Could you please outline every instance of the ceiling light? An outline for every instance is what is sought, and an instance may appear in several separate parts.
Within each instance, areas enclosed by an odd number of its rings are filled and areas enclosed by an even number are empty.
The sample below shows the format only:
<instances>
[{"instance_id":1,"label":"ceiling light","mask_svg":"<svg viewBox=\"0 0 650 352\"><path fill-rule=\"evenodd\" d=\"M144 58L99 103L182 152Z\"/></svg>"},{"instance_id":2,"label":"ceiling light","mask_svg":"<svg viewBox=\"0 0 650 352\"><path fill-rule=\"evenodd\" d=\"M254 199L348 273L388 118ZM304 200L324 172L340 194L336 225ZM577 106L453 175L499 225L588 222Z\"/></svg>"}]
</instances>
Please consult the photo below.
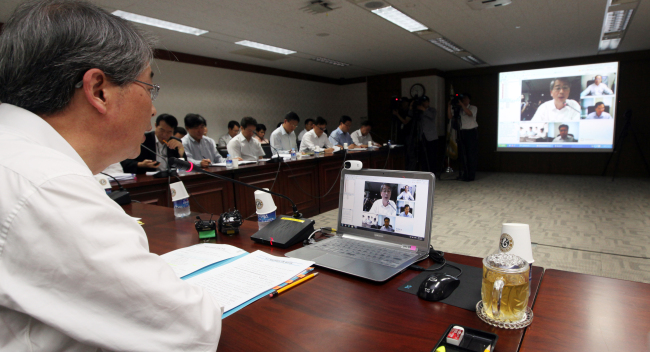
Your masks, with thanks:
<instances>
[{"instance_id":1,"label":"ceiling light","mask_svg":"<svg viewBox=\"0 0 650 352\"><path fill-rule=\"evenodd\" d=\"M380 8L381 9L372 10L371 12L411 32L423 31L428 29L427 27L391 6Z\"/></svg>"},{"instance_id":2,"label":"ceiling light","mask_svg":"<svg viewBox=\"0 0 650 352\"><path fill-rule=\"evenodd\" d=\"M443 37L439 37L441 38L432 39L428 41L448 52L452 53L457 52L464 51L464 49L463 49L454 43L447 39Z\"/></svg>"},{"instance_id":3,"label":"ceiling light","mask_svg":"<svg viewBox=\"0 0 650 352\"><path fill-rule=\"evenodd\" d=\"M604 39L606 40L601 40L599 46L599 51L613 51L617 50L619 44L621 39Z\"/></svg>"},{"instance_id":4,"label":"ceiling light","mask_svg":"<svg viewBox=\"0 0 650 352\"><path fill-rule=\"evenodd\" d=\"M236 44L262 50L268 51L285 55L293 54L297 52L295 51L289 50L276 47L264 44L254 42L246 40L245 40L234 43Z\"/></svg>"},{"instance_id":5,"label":"ceiling light","mask_svg":"<svg viewBox=\"0 0 650 352\"><path fill-rule=\"evenodd\" d=\"M598 49L599 54L616 52L625 35L627 29L631 20L639 5L639 1L629 0L608 0L603 21Z\"/></svg>"},{"instance_id":6,"label":"ceiling light","mask_svg":"<svg viewBox=\"0 0 650 352\"><path fill-rule=\"evenodd\" d=\"M208 31L195 28L162 20L131 13L118 10L111 13L116 16L120 17L126 20L134 22L152 26L175 31L199 36L203 34L208 33Z\"/></svg>"},{"instance_id":7,"label":"ceiling light","mask_svg":"<svg viewBox=\"0 0 650 352\"><path fill-rule=\"evenodd\" d=\"M342 67L349 66L351 65L349 64L337 61L322 57L315 57L310 59L319 62L333 65Z\"/></svg>"},{"instance_id":8,"label":"ceiling light","mask_svg":"<svg viewBox=\"0 0 650 352\"><path fill-rule=\"evenodd\" d=\"M485 62L478 58L472 55L468 55L470 56L464 56L460 58L473 65L480 65L485 64Z\"/></svg>"},{"instance_id":9,"label":"ceiling light","mask_svg":"<svg viewBox=\"0 0 650 352\"><path fill-rule=\"evenodd\" d=\"M625 30L633 13L633 9L629 9L627 10L623 10L608 12L605 18L603 26L603 32L606 33L626 31Z\"/></svg>"}]
</instances>

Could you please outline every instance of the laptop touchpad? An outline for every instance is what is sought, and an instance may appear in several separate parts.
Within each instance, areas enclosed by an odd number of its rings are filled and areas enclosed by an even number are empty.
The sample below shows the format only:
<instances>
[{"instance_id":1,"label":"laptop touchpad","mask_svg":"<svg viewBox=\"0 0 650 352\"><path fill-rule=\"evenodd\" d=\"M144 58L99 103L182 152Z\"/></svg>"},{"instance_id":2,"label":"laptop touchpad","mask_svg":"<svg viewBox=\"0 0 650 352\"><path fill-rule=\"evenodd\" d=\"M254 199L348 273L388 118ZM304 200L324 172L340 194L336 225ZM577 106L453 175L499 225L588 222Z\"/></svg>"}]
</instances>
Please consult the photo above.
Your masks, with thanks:
<instances>
[{"instance_id":1,"label":"laptop touchpad","mask_svg":"<svg viewBox=\"0 0 650 352\"><path fill-rule=\"evenodd\" d=\"M321 265L327 267L332 267L341 268L355 261L355 259L348 258L328 253L319 257L314 259L314 260L317 265Z\"/></svg>"}]
</instances>

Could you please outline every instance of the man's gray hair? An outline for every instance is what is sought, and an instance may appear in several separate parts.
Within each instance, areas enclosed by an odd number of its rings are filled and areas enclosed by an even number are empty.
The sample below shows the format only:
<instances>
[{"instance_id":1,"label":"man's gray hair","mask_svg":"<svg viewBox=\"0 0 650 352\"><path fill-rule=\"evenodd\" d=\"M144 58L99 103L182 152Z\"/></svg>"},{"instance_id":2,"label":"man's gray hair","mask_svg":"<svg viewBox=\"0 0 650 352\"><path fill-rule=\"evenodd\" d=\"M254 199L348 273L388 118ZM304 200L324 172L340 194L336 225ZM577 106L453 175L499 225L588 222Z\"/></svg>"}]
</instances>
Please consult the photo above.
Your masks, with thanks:
<instances>
[{"instance_id":1,"label":"man's gray hair","mask_svg":"<svg viewBox=\"0 0 650 352\"><path fill-rule=\"evenodd\" d=\"M101 69L115 85L122 86L131 83L146 69L153 59L153 40L128 22L107 12L95 5L86 2L70 0L43 0L29 2L19 5L4 27L0 40L0 101L18 106L40 115L50 115L61 111L68 106L75 92L75 86L87 71L93 68Z\"/></svg>"}]
</instances>

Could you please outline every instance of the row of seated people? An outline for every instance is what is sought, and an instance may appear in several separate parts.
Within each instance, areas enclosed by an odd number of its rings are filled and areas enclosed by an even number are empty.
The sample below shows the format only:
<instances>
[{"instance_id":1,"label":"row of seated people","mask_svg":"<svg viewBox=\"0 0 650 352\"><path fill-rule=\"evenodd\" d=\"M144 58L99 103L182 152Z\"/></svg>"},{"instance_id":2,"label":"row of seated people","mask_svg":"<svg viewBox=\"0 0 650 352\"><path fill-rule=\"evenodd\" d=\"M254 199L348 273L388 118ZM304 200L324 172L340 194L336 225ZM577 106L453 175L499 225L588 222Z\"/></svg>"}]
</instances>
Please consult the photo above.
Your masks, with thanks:
<instances>
[{"instance_id":1,"label":"row of seated people","mask_svg":"<svg viewBox=\"0 0 650 352\"><path fill-rule=\"evenodd\" d=\"M167 157L181 157L202 168L225 161L225 156L220 153L229 154L233 159L253 161L278 153L288 153L292 148L301 152L308 150L316 150L330 153L346 144L351 148L366 148L372 140L370 133L372 126L369 121L362 122L361 129L349 134L352 120L349 116L342 116L339 120L339 126L328 136L326 132L327 122L324 118L308 119L305 123L305 130L299 134L300 141L294 132L301 120L295 112L290 112L285 115L284 121L271 133L269 140L265 139L266 127L262 124L258 124L254 117L244 117L240 123L231 120L228 124L228 133L220 137L217 144L213 139L207 136L207 122L201 115L191 113L186 115L184 119L185 128L178 126L177 118L168 114L161 114L156 119L154 130L146 133L140 155L134 159L127 159L120 163L124 172L138 174L167 169ZM269 151L265 151L262 144L270 145Z\"/></svg>"}]
</instances>

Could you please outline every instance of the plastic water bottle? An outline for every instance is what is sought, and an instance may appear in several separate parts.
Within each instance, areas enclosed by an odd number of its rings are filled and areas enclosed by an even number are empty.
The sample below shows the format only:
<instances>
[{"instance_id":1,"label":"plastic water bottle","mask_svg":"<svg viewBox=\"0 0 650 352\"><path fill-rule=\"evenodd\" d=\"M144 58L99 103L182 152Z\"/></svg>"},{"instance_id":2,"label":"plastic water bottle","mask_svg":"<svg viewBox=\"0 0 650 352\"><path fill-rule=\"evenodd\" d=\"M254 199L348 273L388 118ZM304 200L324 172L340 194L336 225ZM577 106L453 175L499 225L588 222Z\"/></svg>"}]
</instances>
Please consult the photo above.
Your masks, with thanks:
<instances>
[{"instance_id":1,"label":"plastic water bottle","mask_svg":"<svg viewBox=\"0 0 650 352\"><path fill-rule=\"evenodd\" d=\"M226 164L226 168L228 169L232 169L233 168L233 164L231 155L229 154L227 154Z\"/></svg>"},{"instance_id":2,"label":"plastic water bottle","mask_svg":"<svg viewBox=\"0 0 650 352\"><path fill-rule=\"evenodd\" d=\"M184 198L173 202L174 208L174 213L176 218L180 218L184 217L189 216L191 211L190 210L189 198Z\"/></svg>"},{"instance_id":3,"label":"plastic water bottle","mask_svg":"<svg viewBox=\"0 0 650 352\"><path fill-rule=\"evenodd\" d=\"M291 160L297 160L297 158L295 148L291 148Z\"/></svg>"},{"instance_id":4,"label":"plastic water bottle","mask_svg":"<svg viewBox=\"0 0 650 352\"><path fill-rule=\"evenodd\" d=\"M387 144L389 149L391 148L391 143L392 145L391 140L390 141L389 139Z\"/></svg>"}]
</instances>

